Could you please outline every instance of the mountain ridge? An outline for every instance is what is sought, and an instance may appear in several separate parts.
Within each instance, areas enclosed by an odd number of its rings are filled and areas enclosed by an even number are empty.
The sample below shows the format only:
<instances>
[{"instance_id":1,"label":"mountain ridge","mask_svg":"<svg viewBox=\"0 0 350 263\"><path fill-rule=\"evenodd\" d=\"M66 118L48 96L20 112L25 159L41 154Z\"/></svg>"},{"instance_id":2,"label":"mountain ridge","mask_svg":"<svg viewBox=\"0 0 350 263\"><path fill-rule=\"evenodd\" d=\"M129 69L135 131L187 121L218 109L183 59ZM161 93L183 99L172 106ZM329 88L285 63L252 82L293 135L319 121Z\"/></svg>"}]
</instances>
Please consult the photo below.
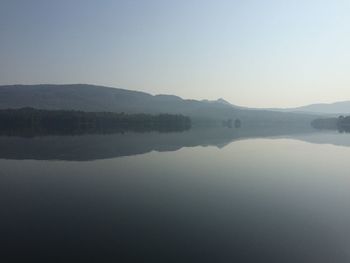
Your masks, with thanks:
<instances>
[{"instance_id":1,"label":"mountain ridge","mask_svg":"<svg viewBox=\"0 0 350 263\"><path fill-rule=\"evenodd\" d=\"M64 110L101 111L156 114L162 113L177 114L181 114L188 116L197 121L206 121L221 122L228 119L241 119L246 123L278 123L292 121L309 121L315 118L314 116L295 113L286 113L263 109L252 109L235 106L223 99L219 99L215 101L186 99L173 95L152 95L145 92L102 86L86 84L40 84L36 85L6 85L0 86L0 109L32 107L41 109L52 110L60 109Z\"/></svg>"}]
</instances>

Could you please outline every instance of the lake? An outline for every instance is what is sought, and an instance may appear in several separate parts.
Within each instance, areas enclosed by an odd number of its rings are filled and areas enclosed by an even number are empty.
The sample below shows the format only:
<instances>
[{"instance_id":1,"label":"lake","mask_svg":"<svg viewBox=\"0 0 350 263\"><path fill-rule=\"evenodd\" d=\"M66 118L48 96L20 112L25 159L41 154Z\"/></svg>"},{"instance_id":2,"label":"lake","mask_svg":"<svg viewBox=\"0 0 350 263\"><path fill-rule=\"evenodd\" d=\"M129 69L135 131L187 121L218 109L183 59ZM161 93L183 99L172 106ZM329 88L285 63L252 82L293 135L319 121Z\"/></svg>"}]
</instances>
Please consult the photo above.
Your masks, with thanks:
<instances>
[{"instance_id":1,"label":"lake","mask_svg":"<svg viewBox=\"0 0 350 263\"><path fill-rule=\"evenodd\" d=\"M335 131L295 130L264 128L253 130L223 129L195 129L179 133L135 133L73 136L15 137L0 137L0 203L1 207L0 232L2 262L223 262L350 262L350 224L350 134L342 134Z\"/></svg>"}]
</instances>

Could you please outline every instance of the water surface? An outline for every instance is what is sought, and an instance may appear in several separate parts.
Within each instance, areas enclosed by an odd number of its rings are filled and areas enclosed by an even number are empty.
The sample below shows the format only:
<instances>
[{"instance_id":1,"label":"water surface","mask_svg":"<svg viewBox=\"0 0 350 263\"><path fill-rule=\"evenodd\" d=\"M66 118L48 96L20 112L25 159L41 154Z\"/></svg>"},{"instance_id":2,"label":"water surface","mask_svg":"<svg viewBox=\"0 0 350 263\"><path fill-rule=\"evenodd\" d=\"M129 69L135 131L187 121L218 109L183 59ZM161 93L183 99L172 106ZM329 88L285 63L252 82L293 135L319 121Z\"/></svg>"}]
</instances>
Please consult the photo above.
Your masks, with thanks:
<instances>
[{"instance_id":1,"label":"water surface","mask_svg":"<svg viewBox=\"0 0 350 263\"><path fill-rule=\"evenodd\" d=\"M217 130L198 130L181 133L160 134L156 133L72 136L54 136L30 138L0 137L0 203L2 211L0 228L3 262L76 262L80 261L91 262L349 262L350 258L350 162L350 135L333 132L300 131L291 134L285 131L264 130L252 132L240 132L228 129Z\"/></svg>"}]
</instances>

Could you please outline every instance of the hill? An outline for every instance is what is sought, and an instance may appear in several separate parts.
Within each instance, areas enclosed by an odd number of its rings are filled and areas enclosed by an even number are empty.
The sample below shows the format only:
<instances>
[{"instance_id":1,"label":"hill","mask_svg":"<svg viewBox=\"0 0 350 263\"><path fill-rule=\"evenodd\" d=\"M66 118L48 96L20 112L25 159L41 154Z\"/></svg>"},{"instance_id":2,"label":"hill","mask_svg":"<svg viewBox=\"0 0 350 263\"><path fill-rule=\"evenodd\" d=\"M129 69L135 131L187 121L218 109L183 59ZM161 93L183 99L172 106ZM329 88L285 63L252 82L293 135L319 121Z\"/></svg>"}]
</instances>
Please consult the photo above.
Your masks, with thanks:
<instances>
[{"instance_id":1,"label":"hill","mask_svg":"<svg viewBox=\"0 0 350 263\"><path fill-rule=\"evenodd\" d=\"M305 114L326 115L338 116L339 115L346 115L350 114L350 101L340 101L342 102L326 103L322 103L312 104L304 106L292 108L272 108L267 110L269 110L283 112L305 113Z\"/></svg>"},{"instance_id":2,"label":"hill","mask_svg":"<svg viewBox=\"0 0 350 263\"><path fill-rule=\"evenodd\" d=\"M157 114L163 113L176 114L180 114L191 117L195 123L204 122L215 122L220 123L224 120L231 119L242 119L244 125L282 124L295 123L309 124L315 117L309 114L285 113L267 110L254 110L237 107L228 103L222 99L215 101L186 100L173 95L153 95L142 92L101 86L83 84L59 85L44 84L42 85L14 85L0 86L0 109L19 108L30 107L39 109L54 110L77 110L95 112L104 111L113 112Z\"/></svg>"},{"instance_id":3,"label":"hill","mask_svg":"<svg viewBox=\"0 0 350 263\"><path fill-rule=\"evenodd\" d=\"M319 104L313 104L301 107L296 108L294 109L295 111L304 112L316 113L323 114L350 114L350 101L341 101L343 102L338 102L326 104L327 103Z\"/></svg>"}]
</instances>

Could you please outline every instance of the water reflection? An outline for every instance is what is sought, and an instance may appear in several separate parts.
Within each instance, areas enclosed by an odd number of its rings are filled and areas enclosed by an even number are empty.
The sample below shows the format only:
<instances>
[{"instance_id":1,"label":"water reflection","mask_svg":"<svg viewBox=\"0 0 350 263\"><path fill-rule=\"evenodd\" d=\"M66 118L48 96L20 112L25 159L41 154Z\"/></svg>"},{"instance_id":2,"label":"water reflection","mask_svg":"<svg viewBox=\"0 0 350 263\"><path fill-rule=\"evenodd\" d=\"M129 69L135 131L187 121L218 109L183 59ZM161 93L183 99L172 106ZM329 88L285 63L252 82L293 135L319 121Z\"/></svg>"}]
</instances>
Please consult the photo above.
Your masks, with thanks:
<instances>
[{"instance_id":1,"label":"water reflection","mask_svg":"<svg viewBox=\"0 0 350 263\"><path fill-rule=\"evenodd\" d=\"M220 148L235 141L250 138L282 138L280 137L292 138L318 144L332 144L337 145L350 146L349 134L341 134L335 131L321 131L306 127L301 128L281 127L263 127L232 129L222 127L218 128L194 128L190 130L181 132L162 133L156 132L136 133L132 132L108 134L96 134L60 136L42 136L29 138L13 136L0 136L0 158L5 159L9 159L60 160L83 161L91 160L103 159L141 154L153 151L175 151L184 147L207 146L216 146Z\"/></svg>"},{"instance_id":2,"label":"water reflection","mask_svg":"<svg viewBox=\"0 0 350 263\"><path fill-rule=\"evenodd\" d=\"M350 262L348 246L350 239L349 178L348 173L350 166L348 159L350 148L306 143L287 139L247 139L232 143L221 149L214 147L188 147L179 151L163 153L156 152L135 156L87 162L27 161L0 160L0 205L3 211L0 226L1 240L3 240L1 262L209 262ZM208 136L203 143L222 145L231 139L223 140ZM74 154L82 154L82 149L93 152L97 148L97 142L90 150L88 144ZM186 145L196 145L194 138L190 137ZM274 134L271 138L283 138L290 136ZM148 134L154 136L153 143L160 134ZM168 135L160 140L166 141L170 141ZM131 147L125 147L123 154L133 154L125 151ZM133 139L127 139L126 145ZM139 134L133 135L135 140Z\"/></svg>"}]
</instances>

